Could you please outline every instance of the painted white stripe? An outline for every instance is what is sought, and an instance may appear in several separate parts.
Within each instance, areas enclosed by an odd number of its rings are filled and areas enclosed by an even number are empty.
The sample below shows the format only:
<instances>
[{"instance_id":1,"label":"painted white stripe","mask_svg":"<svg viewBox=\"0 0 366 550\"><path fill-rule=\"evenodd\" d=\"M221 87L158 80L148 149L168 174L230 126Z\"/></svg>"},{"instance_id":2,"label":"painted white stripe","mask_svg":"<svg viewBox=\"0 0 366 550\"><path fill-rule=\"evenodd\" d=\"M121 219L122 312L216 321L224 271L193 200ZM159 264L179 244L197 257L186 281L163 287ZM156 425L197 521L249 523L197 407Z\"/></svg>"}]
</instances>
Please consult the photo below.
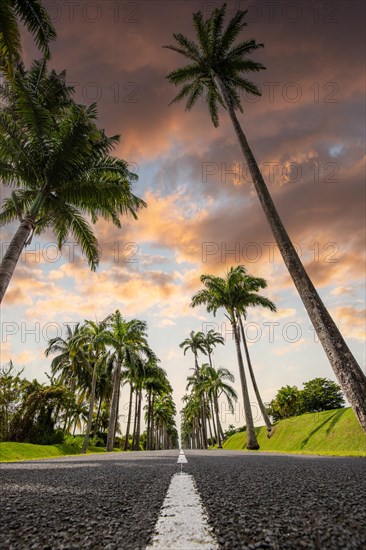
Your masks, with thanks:
<instances>
[{"instance_id":1,"label":"painted white stripe","mask_svg":"<svg viewBox=\"0 0 366 550\"><path fill-rule=\"evenodd\" d=\"M152 542L146 549L161 550L175 550L179 549L188 550L214 550L219 547L214 537L208 524L206 514L192 476L186 473L176 473L173 476L160 512L159 518L155 527L155 531ZM185 455L181 452L177 462L182 464L182 457L187 462Z\"/></svg>"}]
</instances>

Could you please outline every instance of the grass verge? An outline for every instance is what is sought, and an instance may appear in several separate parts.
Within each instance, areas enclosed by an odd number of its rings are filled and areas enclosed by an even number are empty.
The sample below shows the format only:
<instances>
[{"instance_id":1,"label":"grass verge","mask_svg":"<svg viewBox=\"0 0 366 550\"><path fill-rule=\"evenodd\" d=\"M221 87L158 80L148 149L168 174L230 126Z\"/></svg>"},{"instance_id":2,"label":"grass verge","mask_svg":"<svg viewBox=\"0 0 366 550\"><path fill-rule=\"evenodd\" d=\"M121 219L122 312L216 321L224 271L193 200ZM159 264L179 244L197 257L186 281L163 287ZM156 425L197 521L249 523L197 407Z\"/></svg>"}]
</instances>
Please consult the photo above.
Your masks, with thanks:
<instances>
[{"instance_id":1,"label":"grass verge","mask_svg":"<svg viewBox=\"0 0 366 550\"><path fill-rule=\"evenodd\" d=\"M65 444L47 445L38 445L27 443L5 442L0 442L0 462L12 462L44 458L51 458L74 455L80 454L80 447L76 445L64 443ZM95 453L105 453L105 448L89 446L86 454ZM121 449L114 449L115 452L119 452Z\"/></svg>"},{"instance_id":2,"label":"grass verge","mask_svg":"<svg viewBox=\"0 0 366 550\"><path fill-rule=\"evenodd\" d=\"M256 428L257 436L261 451L303 454L315 454L339 456L366 456L366 436L358 422L351 408L346 408L316 413L309 413L280 421L274 425L274 434L268 440L266 427ZM230 450L246 450L246 432L241 432L233 435L224 442L223 448Z\"/></svg>"}]
</instances>

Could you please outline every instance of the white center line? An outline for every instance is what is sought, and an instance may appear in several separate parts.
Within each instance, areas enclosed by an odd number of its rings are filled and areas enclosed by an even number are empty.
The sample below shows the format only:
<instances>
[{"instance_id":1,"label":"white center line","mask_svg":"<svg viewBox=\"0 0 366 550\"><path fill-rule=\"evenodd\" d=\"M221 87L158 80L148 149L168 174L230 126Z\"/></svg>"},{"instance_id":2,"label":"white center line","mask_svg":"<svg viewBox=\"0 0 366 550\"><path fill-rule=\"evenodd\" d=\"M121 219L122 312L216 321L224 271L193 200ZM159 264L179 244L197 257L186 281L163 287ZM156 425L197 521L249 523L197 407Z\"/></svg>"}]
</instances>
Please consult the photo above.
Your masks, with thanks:
<instances>
[{"instance_id":1,"label":"white center line","mask_svg":"<svg viewBox=\"0 0 366 550\"><path fill-rule=\"evenodd\" d=\"M186 473L176 473L173 476L160 512L151 544L146 548L149 550L174 550L178 549L189 550L215 550L219 547L214 537L208 524L206 514L192 476ZM185 455L181 452L178 459L178 464L182 464L187 462Z\"/></svg>"}]
</instances>

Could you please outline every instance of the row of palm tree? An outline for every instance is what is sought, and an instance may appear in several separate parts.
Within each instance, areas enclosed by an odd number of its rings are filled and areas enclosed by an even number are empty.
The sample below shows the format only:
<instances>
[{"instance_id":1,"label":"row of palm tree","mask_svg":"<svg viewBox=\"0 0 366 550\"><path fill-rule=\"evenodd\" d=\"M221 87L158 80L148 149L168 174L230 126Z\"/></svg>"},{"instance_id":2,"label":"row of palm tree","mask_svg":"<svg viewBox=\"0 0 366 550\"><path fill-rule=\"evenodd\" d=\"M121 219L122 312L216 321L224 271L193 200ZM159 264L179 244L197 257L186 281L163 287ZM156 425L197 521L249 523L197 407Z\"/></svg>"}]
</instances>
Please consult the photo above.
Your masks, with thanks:
<instances>
[{"instance_id":1,"label":"row of palm tree","mask_svg":"<svg viewBox=\"0 0 366 550\"><path fill-rule=\"evenodd\" d=\"M264 44L258 43L253 39L237 41L247 25L246 18L248 10L238 9L236 13L227 23L225 21L227 4L212 10L212 15L205 19L201 11L193 14L195 41L179 32L173 35L176 43L165 47L183 56L189 63L172 71L167 76L168 80L176 86L181 86L180 90L171 103L185 100L187 112L204 96L212 122L215 127L219 127L219 107L223 108L228 113L242 153L249 168L253 183L265 215L286 266L342 389L353 409L362 427L366 432L366 377L346 343L309 277L286 230L267 187L254 155L238 119L237 112L243 113L242 94L261 96L261 92L256 84L248 79L248 73L255 73L267 69L263 64L250 58L250 54L262 48ZM230 316L234 327L240 326L240 321L232 310ZM235 328L235 336L238 347L240 329ZM204 284L212 285L208 279L203 279ZM251 445L256 445L253 433ZM245 413L250 417L248 407ZM239 370L243 377L243 368ZM242 379L243 389L246 383Z\"/></svg>"},{"instance_id":2,"label":"row of palm tree","mask_svg":"<svg viewBox=\"0 0 366 550\"><path fill-rule=\"evenodd\" d=\"M187 378L187 385L186 389L191 391L183 397L184 406L182 410L182 440L186 447L198 449L205 448L205 442L202 436L203 432L200 428L200 423L202 422L201 411L201 403L204 402L205 406L204 410L205 414L203 421L208 427L210 436L208 440L212 446L215 442L219 448L221 448L224 437L220 416L219 401L220 397L225 397L229 406L229 410L234 413L234 404L237 400L237 396L236 392L230 383L234 383L235 379L233 375L228 369L221 367L217 369L209 364L205 363L199 368L199 379L195 373Z\"/></svg>"},{"instance_id":3,"label":"row of palm tree","mask_svg":"<svg viewBox=\"0 0 366 550\"><path fill-rule=\"evenodd\" d=\"M263 307L275 312L277 308L272 301L258 292L262 289L266 289L267 285L265 279L249 275L243 265L230 268L225 277L209 275L202 275L200 279L203 284L204 288L195 293L190 306L195 307L202 305L206 306L207 311L216 315L217 311L222 308L231 324L235 342L243 399L244 411L247 430L247 449L259 449L255 432L247 379L244 366L242 348L243 347L253 387L258 405L270 436L272 432L272 425L258 388L250 356L245 334L244 322L247 317L247 311L249 307ZM194 353L195 367L195 374L198 386L200 385L201 374L198 365L198 351L209 356L209 367L213 368L211 356L213 343L208 345L207 341L223 344L224 340L219 334L212 331L205 336L201 331L196 333L192 331L189 337L180 344L184 351L190 350ZM204 395L201 394L201 414L198 426L202 428L202 447L207 448L207 437L205 437L205 431L207 412L205 408Z\"/></svg>"},{"instance_id":4,"label":"row of palm tree","mask_svg":"<svg viewBox=\"0 0 366 550\"><path fill-rule=\"evenodd\" d=\"M121 385L130 384L130 395L124 449L140 450L141 440L141 425L143 392L146 391L148 404L146 416L147 424L146 448L160 448L177 445L177 434L175 426L175 409L172 397L172 388L168 381L166 373L159 365L159 360L148 344L146 322L136 319L126 321L118 310L100 322L88 320L83 324L76 324L74 328L68 326L66 338L57 337L50 340L45 355L57 354L52 361L51 368L54 384L61 384L77 397L63 408L63 429L69 432L73 423L73 431L82 426L81 417L84 421L86 431L81 452L86 452L91 432L107 430L106 451L111 451L114 447L116 432L120 429L119 418L120 393ZM133 430L130 429L133 414ZM130 434L133 440L130 444Z\"/></svg>"},{"instance_id":5,"label":"row of palm tree","mask_svg":"<svg viewBox=\"0 0 366 550\"><path fill-rule=\"evenodd\" d=\"M0 226L17 219L21 223L0 265L0 301L2 300L24 246L30 243L32 235L52 227L60 249L70 233L80 245L92 269L98 265L99 253L97 240L84 215L89 215L93 224L100 216L120 227L119 216L129 212L135 217L145 203L132 194L131 183L136 177L128 171L126 163L109 155L118 141L118 136L109 138L95 125L96 105L86 108L73 102L71 88L66 85L65 73L47 72L46 59L50 57L49 44L57 35L41 1L2 0L0 12L0 71L5 77L0 93L4 105L0 112L0 177L3 183L16 189L10 198L4 201L0 214ZM246 24L247 11L239 10L225 26L226 4L216 9L206 20L200 11L193 15L196 42L178 32L174 35L177 45L165 46L189 59L189 64L169 73L169 82L183 87L173 101L187 100L185 109L189 110L204 95L214 127L219 125L219 107L223 107L228 113L266 217L283 258L338 380L362 427L366 432L366 378L321 299L299 258L275 206L237 116L238 111L242 112L241 92L260 96L259 88L247 78L247 74L264 70L264 65L251 59L250 54L264 46L253 40L237 41ZM34 62L30 71L25 71L21 63L21 48L18 24L19 19L31 33L44 56L41 62ZM243 363L239 343L242 330L240 320L230 307L229 316L233 325L239 364ZM240 367L243 391L246 387L244 370ZM250 412L247 406L246 413L250 421Z\"/></svg>"}]
</instances>

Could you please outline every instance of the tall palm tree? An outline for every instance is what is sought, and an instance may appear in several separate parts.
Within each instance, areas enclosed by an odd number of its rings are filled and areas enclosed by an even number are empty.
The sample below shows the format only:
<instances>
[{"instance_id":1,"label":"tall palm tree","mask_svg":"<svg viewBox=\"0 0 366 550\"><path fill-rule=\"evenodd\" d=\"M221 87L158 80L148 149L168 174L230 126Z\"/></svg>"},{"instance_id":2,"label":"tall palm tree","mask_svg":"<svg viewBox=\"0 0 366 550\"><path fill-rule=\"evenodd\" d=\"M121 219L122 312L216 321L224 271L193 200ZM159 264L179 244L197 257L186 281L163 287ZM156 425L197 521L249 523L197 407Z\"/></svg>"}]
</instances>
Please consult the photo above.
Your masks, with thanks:
<instances>
[{"instance_id":1,"label":"tall palm tree","mask_svg":"<svg viewBox=\"0 0 366 550\"><path fill-rule=\"evenodd\" d=\"M34 37L36 44L39 49L47 59L50 57L49 42L56 38L56 33L49 16L46 10L42 4L41 0L2 0L0 4L0 68L7 77L13 77L15 66L20 63L22 53L20 33L18 25L19 20Z\"/></svg>"},{"instance_id":2,"label":"tall palm tree","mask_svg":"<svg viewBox=\"0 0 366 550\"><path fill-rule=\"evenodd\" d=\"M182 400L185 404L181 412L182 418L182 441L185 441L187 446L193 449L197 449L202 448L202 431L199 424L201 416L201 400L195 391L183 396Z\"/></svg>"},{"instance_id":3,"label":"tall palm tree","mask_svg":"<svg viewBox=\"0 0 366 550\"><path fill-rule=\"evenodd\" d=\"M89 391L89 407L87 424L81 453L86 453L89 439L91 431L94 412L94 407L95 401L97 380L99 372L104 366L108 357L108 353L106 350L106 324L107 318L105 320L99 323L90 320L86 321L82 332L78 338L80 345L84 347L91 376L91 383Z\"/></svg>"},{"instance_id":4,"label":"tall palm tree","mask_svg":"<svg viewBox=\"0 0 366 550\"><path fill-rule=\"evenodd\" d=\"M101 217L121 228L119 216L131 213L136 219L138 209L147 205L131 192L131 181L138 178L129 171L125 161L112 157L110 153L119 140L119 136L107 137L95 124L97 113L95 104L87 108L75 104L71 98L72 90L65 85L65 74L48 73L44 63L35 62L28 72L18 70L15 79L0 88L0 96L4 97L7 105L0 113L0 178L5 185L15 188L11 196L4 200L0 214L0 226L19 219L20 224L5 254L0 267L0 303L4 295L24 246L30 243L33 233L39 234L48 228L53 229L60 250L71 234L80 246L92 270L96 270L100 257L97 238L84 215L89 215L93 224Z\"/></svg>"},{"instance_id":5,"label":"tall palm tree","mask_svg":"<svg viewBox=\"0 0 366 550\"><path fill-rule=\"evenodd\" d=\"M198 355L199 352L205 355L207 354L206 349L205 336L203 332L199 331L197 332L191 331L189 336L179 345L183 350L185 356L187 351L191 351L194 355L195 373L196 371L197 380L199 380L200 374L199 372ZM201 399L201 411L200 426L202 431L203 447L207 448L208 444L207 440L206 419L206 415L204 399Z\"/></svg>"},{"instance_id":6,"label":"tall palm tree","mask_svg":"<svg viewBox=\"0 0 366 550\"><path fill-rule=\"evenodd\" d=\"M222 442L221 437L222 431L219 412L219 399L222 395L226 398L229 408L232 413L234 412L234 402L237 401L237 394L230 384L235 382L234 375L227 369L223 367L216 369L207 364L202 365L202 374L203 384L209 397L213 402L216 419L217 433L217 440L218 448L222 448Z\"/></svg>"},{"instance_id":7,"label":"tall palm tree","mask_svg":"<svg viewBox=\"0 0 366 550\"><path fill-rule=\"evenodd\" d=\"M157 361L151 361L148 366L144 383L144 387L147 393L147 397L146 414L145 418L147 427L146 434L146 449L150 451L153 447L154 421L154 407L156 398L164 393L168 393L172 391L172 389L169 383L165 370L157 364Z\"/></svg>"},{"instance_id":8,"label":"tall palm tree","mask_svg":"<svg viewBox=\"0 0 366 550\"><path fill-rule=\"evenodd\" d=\"M66 325L66 338L56 337L49 340L47 349L44 351L47 358L50 354L59 353L51 362L51 372L53 376L58 375L58 381L68 388L72 394L75 394L83 376L83 372L87 367L87 361L83 349L80 345L80 333L84 330L78 322L73 329L70 325ZM68 407L65 412L64 431L66 430L71 419Z\"/></svg>"},{"instance_id":9,"label":"tall palm tree","mask_svg":"<svg viewBox=\"0 0 366 550\"><path fill-rule=\"evenodd\" d=\"M128 321L124 320L118 309L114 314L110 316L107 322L108 326L106 341L107 345L112 347L111 356L115 362L115 367L113 381L113 386L107 442L107 451L112 451L114 443L115 433L118 416L119 400L121 380L121 371L123 363L129 354L132 358L138 351L142 351L148 354L149 350L146 333L147 327L146 322L135 319Z\"/></svg>"},{"instance_id":10,"label":"tall palm tree","mask_svg":"<svg viewBox=\"0 0 366 550\"><path fill-rule=\"evenodd\" d=\"M322 301L307 273L292 243L273 202L255 158L237 117L237 111L243 112L240 95L242 91L259 96L260 92L257 86L247 78L247 73L256 72L266 69L263 65L249 58L249 54L264 46L253 40L235 42L246 25L245 19L247 11L239 10L225 27L226 4L216 9L206 21L201 12L194 13L193 20L197 43L179 33L174 35L177 45L164 46L182 55L189 60L189 64L169 73L168 78L171 83L183 86L171 103L186 99L186 110L190 110L200 97L205 96L211 119L215 127L219 126L218 106L224 107L229 115L245 159L248 165L255 188L281 254L339 382L362 427L366 432L366 378Z\"/></svg>"},{"instance_id":11,"label":"tall palm tree","mask_svg":"<svg viewBox=\"0 0 366 550\"><path fill-rule=\"evenodd\" d=\"M170 393L163 393L156 398L153 412L156 429L156 449L167 449L171 447L171 443L169 440L169 436L172 432L175 424L174 417L176 412L176 408L174 402Z\"/></svg>"},{"instance_id":12,"label":"tall palm tree","mask_svg":"<svg viewBox=\"0 0 366 550\"><path fill-rule=\"evenodd\" d=\"M208 275L202 275L200 279L204 286L204 289L198 291L192 298L191 306L194 307L201 305L206 305L207 312L211 312L215 315L219 308L225 309L233 330L243 397L244 411L247 429L247 448L252 450L260 448L256 437L252 412L250 402L248 388L240 344L240 330L237 317L237 310L241 308L242 302L241 290L239 284L243 273L242 266L238 266L230 269L225 278Z\"/></svg>"},{"instance_id":13,"label":"tall palm tree","mask_svg":"<svg viewBox=\"0 0 366 550\"><path fill-rule=\"evenodd\" d=\"M247 274L244 266L239 266L235 269L239 275L238 284L238 289L241 298L241 302L236 309L237 320L239 325L250 375L257 401L263 418L267 427L268 435L272 433L272 425L265 406L261 397L255 377L247 343L243 323L243 318L247 319L247 311L248 307L256 307L260 306L274 312L276 311L276 307L272 301L258 293L259 290L267 287L267 283L264 279Z\"/></svg>"}]
</instances>

